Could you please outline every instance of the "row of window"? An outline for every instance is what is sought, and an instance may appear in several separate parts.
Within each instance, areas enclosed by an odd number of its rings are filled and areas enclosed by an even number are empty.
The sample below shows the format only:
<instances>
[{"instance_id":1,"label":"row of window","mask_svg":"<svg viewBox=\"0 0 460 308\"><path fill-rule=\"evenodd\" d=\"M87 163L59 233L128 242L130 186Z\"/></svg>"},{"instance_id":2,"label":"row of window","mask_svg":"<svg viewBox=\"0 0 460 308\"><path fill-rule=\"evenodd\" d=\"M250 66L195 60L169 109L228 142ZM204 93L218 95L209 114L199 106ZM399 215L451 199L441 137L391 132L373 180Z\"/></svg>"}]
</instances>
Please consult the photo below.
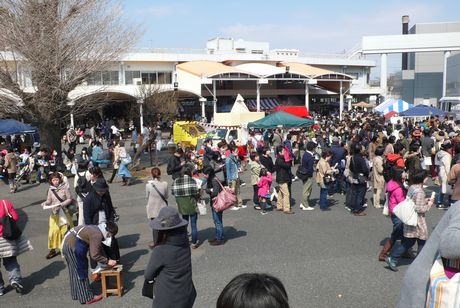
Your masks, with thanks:
<instances>
[{"instance_id":1,"label":"row of window","mask_svg":"<svg viewBox=\"0 0 460 308\"><path fill-rule=\"evenodd\" d=\"M150 84L172 84L172 72L164 72L146 71L148 72L140 71L125 71L125 85ZM91 74L87 79L87 85L120 85L119 75L119 71L103 71Z\"/></svg>"}]
</instances>

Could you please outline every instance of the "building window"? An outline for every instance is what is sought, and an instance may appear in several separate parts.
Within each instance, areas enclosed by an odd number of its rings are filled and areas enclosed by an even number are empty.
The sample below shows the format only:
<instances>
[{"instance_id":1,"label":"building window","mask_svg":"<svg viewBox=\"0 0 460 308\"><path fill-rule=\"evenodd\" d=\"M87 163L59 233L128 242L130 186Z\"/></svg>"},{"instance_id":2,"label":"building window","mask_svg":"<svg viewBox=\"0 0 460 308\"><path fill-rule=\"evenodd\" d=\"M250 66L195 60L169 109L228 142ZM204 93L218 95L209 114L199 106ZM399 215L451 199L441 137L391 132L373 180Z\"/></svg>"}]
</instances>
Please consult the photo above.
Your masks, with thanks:
<instances>
[{"instance_id":1,"label":"building window","mask_svg":"<svg viewBox=\"0 0 460 308\"><path fill-rule=\"evenodd\" d=\"M105 71L101 72L95 72L89 75L86 80L88 86L89 85L118 85L119 83L119 78L118 71Z\"/></svg>"},{"instance_id":2,"label":"building window","mask_svg":"<svg viewBox=\"0 0 460 308\"><path fill-rule=\"evenodd\" d=\"M171 84L172 82L172 73L170 72L158 72L158 84Z\"/></svg>"},{"instance_id":3,"label":"building window","mask_svg":"<svg viewBox=\"0 0 460 308\"><path fill-rule=\"evenodd\" d=\"M139 79L141 74L140 71L125 71L125 84L127 85L131 85L136 83L132 80L134 79Z\"/></svg>"}]
</instances>

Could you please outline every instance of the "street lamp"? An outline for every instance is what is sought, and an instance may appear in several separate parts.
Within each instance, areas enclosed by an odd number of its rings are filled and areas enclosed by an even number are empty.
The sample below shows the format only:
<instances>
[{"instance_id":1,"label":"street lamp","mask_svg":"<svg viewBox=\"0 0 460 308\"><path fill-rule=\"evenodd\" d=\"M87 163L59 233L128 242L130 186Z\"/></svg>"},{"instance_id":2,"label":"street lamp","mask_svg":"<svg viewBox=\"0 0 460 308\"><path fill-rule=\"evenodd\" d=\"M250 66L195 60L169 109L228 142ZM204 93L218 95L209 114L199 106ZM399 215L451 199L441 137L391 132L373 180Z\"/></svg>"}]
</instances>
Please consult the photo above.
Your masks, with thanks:
<instances>
[{"instance_id":1,"label":"street lamp","mask_svg":"<svg viewBox=\"0 0 460 308\"><path fill-rule=\"evenodd\" d=\"M143 120L143 106L144 100L142 99L138 99L137 102L139 104L140 116L140 127L141 131L144 123Z\"/></svg>"},{"instance_id":2,"label":"street lamp","mask_svg":"<svg viewBox=\"0 0 460 308\"><path fill-rule=\"evenodd\" d=\"M205 104L207 101L207 99L203 97L200 97L199 100L201 103L201 114L202 120L205 119Z\"/></svg>"},{"instance_id":3,"label":"street lamp","mask_svg":"<svg viewBox=\"0 0 460 308\"><path fill-rule=\"evenodd\" d=\"M73 100L72 100L67 103L68 107L69 105L71 109L70 116L70 121L71 121L70 125L73 129L75 127L74 122L74 118L73 109L75 105L75 101Z\"/></svg>"}]
</instances>

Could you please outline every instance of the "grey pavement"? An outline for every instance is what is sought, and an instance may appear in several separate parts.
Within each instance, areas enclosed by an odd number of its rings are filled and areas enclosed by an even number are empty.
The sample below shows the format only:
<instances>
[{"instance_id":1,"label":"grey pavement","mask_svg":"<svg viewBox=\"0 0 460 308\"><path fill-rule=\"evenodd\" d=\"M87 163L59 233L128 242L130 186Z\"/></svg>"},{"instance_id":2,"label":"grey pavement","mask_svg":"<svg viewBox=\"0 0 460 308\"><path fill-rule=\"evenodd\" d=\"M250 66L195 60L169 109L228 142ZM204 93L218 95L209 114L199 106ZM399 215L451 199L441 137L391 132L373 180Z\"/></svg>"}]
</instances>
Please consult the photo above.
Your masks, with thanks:
<instances>
[{"instance_id":1,"label":"grey pavement","mask_svg":"<svg viewBox=\"0 0 460 308\"><path fill-rule=\"evenodd\" d=\"M235 275L246 272L267 272L279 277L286 287L292 307L394 307L398 297L400 283L410 261L403 259L399 272L395 273L385 268L385 264L376 260L382 241L391 233L391 222L370 205L366 217L355 217L344 209L345 197L336 195L331 198L332 210L327 212L319 211L317 201L315 211L300 211L298 207L301 195L301 182L297 181L292 184L294 198L298 201L294 207L295 215L285 215L276 211L263 216L252 208L252 188L249 184L241 189L248 208L237 211L226 211L223 216L227 242L224 246L212 247L205 241L214 237L213 223L210 213L198 218L199 238L204 244L192 252L194 281L198 294L194 307L215 307L216 300L223 288ZM80 307L79 303L71 300L66 264L60 256L50 260L45 259L47 251L48 212L41 209L40 203L46 198L47 184L35 185L24 185L16 195L8 195L6 185L0 186L0 198L8 198L13 202L21 217L21 225L25 226L24 234L30 239L35 249L19 257L27 293L21 296L11 290L0 299L0 306L5 307ZM120 216L118 237L120 243L126 291L123 297L110 297L92 306L97 307L151 307L151 301L140 294L143 281L143 272L149 259L150 251L147 245L152 239L146 216L145 181L138 181L132 186L122 187L119 180L110 185L111 196ZM426 215L430 230L445 212L434 208ZM316 184L313 190L313 200L319 198L319 190ZM243 177L249 182L249 171ZM170 196L170 204L176 204Z\"/></svg>"}]
</instances>

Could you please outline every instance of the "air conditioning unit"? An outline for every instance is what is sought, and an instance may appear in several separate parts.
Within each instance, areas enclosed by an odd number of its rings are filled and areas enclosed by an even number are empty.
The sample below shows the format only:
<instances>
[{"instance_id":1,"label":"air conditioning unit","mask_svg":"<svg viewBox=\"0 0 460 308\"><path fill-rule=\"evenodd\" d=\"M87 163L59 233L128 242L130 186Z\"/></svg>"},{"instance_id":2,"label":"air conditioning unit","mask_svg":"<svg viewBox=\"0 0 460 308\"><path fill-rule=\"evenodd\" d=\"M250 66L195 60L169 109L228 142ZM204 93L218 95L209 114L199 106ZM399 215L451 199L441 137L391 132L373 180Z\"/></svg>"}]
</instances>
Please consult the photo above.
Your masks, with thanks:
<instances>
[{"instance_id":1,"label":"air conditioning unit","mask_svg":"<svg viewBox=\"0 0 460 308\"><path fill-rule=\"evenodd\" d=\"M142 79L140 78L133 78L133 84L136 85L141 85L142 83Z\"/></svg>"}]
</instances>

